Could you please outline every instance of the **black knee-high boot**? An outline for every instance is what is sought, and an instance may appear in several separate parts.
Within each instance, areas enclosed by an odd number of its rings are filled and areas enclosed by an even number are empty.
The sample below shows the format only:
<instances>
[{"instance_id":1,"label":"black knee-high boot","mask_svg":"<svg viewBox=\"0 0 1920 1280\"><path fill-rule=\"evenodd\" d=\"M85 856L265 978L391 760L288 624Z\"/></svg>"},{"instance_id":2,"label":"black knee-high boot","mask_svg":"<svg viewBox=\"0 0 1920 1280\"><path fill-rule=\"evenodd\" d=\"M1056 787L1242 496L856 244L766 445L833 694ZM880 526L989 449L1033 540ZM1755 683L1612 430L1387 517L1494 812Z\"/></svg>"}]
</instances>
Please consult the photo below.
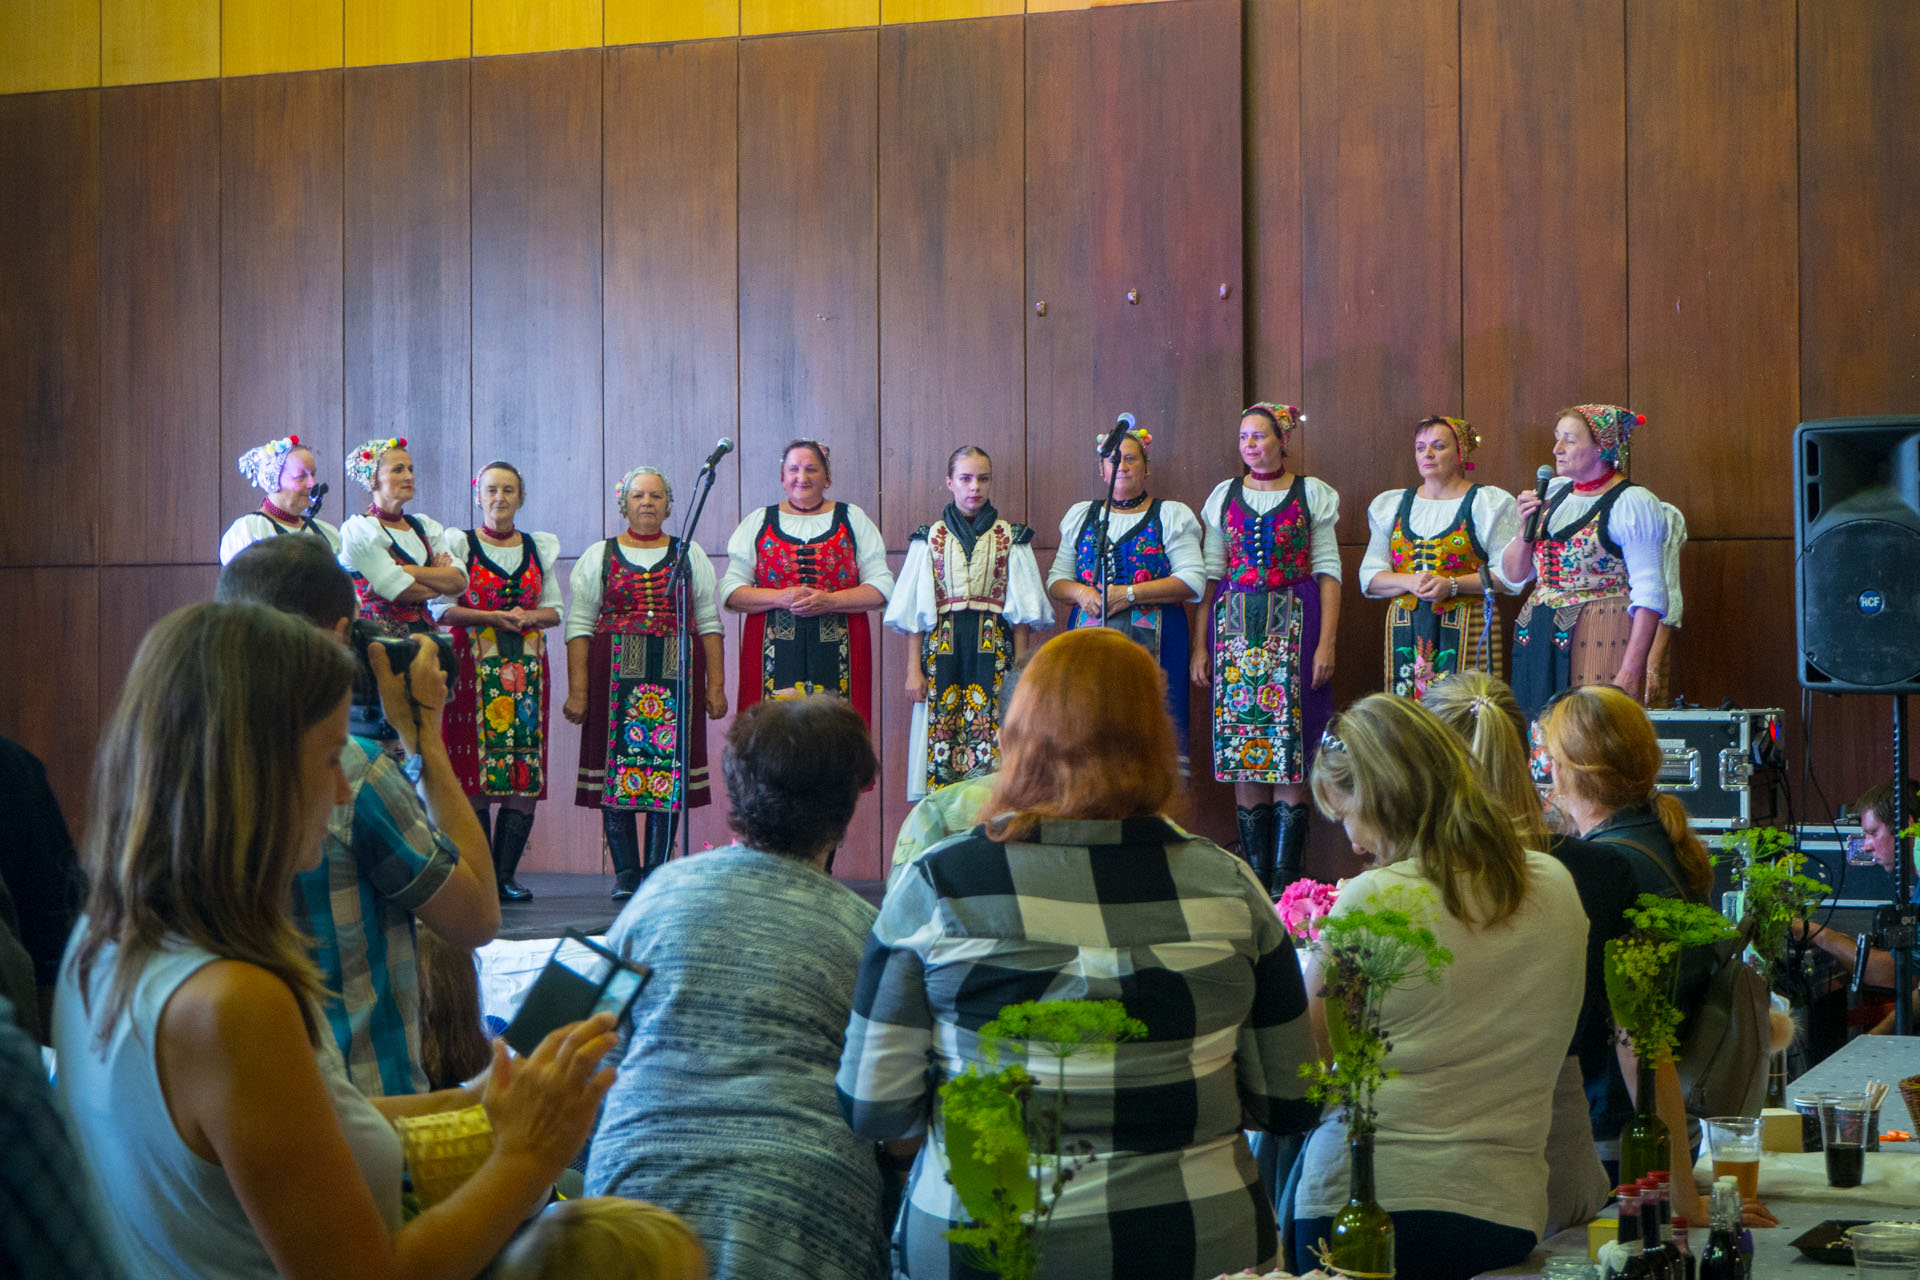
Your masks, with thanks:
<instances>
[{"instance_id":1,"label":"black knee-high boot","mask_svg":"<svg viewBox=\"0 0 1920 1280\"><path fill-rule=\"evenodd\" d=\"M503 902L516 902L528 900L533 896L530 891L517 883L515 875L529 838L534 816L531 812L503 808L494 823L493 849L495 873L499 899Z\"/></svg>"},{"instance_id":2,"label":"black knee-high boot","mask_svg":"<svg viewBox=\"0 0 1920 1280\"><path fill-rule=\"evenodd\" d=\"M1236 806L1236 817L1240 840L1240 855L1248 862L1263 886L1269 886L1273 878L1276 816L1275 805L1267 802L1249 806Z\"/></svg>"},{"instance_id":3,"label":"black knee-high boot","mask_svg":"<svg viewBox=\"0 0 1920 1280\"><path fill-rule=\"evenodd\" d=\"M662 813L648 813L646 820L645 857L643 869L643 877L666 863L671 856L677 825L676 814Z\"/></svg>"},{"instance_id":4,"label":"black knee-high boot","mask_svg":"<svg viewBox=\"0 0 1920 1280\"><path fill-rule=\"evenodd\" d=\"M1275 805L1278 820L1275 846L1276 852L1273 878L1269 882L1269 892L1276 895L1302 876L1302 863L1308 827L1309 809L1306 803L1290 804Z\"/></svg>"},{"instance_id":5,"label":"black knee-high boot","mask_svg":"<svg viewBox=\"0 0 1920 1280\"><path fill-rule=\"evenodd\" d=\"M611 896L615 901L631 898L642 880L636 813L626 810L602 810L603 830L616 876Z\"/></svg>"},{"instance_id":6,"label":"black knee-high boot","mask_svg":"<svg viewBox=\"0 0 1920 1280\"><path fill-rule=\"evenodd\" d=\"M487 842L491 852L493 845L493 833L491 827L491 807L486 805L476 805L473 810L482 831L483 837Z\"/></svg>"}]
</instances>

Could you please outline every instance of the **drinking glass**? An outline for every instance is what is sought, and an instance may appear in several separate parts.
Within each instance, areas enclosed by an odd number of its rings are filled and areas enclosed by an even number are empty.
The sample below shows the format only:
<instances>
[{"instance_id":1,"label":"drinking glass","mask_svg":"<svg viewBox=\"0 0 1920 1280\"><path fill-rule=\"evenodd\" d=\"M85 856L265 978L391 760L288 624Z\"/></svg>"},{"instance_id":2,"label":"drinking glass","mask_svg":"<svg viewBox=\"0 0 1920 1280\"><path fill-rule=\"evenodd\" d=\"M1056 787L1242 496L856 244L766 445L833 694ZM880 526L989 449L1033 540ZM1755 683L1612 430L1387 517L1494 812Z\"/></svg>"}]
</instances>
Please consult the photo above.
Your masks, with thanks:
<instances>
[{"instance_id":1,"label":"drinking glass","mask_svg":"<svg viewBox=\"0 0 1920 1280\"><path fill-rule=\"evenodd\" d=\"M1829 1187L1848 1188L1860 1186L1863 1176L1865 1144L1870 1114L1864 1094L1844 1094L1834 1093L1821 1100L1820 1111Z\"/></svg>"},{"instance_id":2,"label":"drinking glass","mask_svg":"<svg viewBox=\"0 0 1920 1280\"><path fill-rule=\"evenodd\" d=\"M1758 1174L1761 1146L1759 1117L1710 1117L1705 1121L1706 1135L1712 1160L1714 1177L1731 1176L1736 1177L1743 1202L1758 1199Z\"/></svg>"},{"instance_id":3,"label":"drinking glass","mask_svg":"<svg viewBox=\"0 0 1920 1280\"><path fill-rule=\"evenodd\" d=\"M1848 1235L1859 1280L1916 1280L1920 1275L1920 1228L1908 1223L1874 1223L1851 1229Z\"/></svg>"}]
</instances>

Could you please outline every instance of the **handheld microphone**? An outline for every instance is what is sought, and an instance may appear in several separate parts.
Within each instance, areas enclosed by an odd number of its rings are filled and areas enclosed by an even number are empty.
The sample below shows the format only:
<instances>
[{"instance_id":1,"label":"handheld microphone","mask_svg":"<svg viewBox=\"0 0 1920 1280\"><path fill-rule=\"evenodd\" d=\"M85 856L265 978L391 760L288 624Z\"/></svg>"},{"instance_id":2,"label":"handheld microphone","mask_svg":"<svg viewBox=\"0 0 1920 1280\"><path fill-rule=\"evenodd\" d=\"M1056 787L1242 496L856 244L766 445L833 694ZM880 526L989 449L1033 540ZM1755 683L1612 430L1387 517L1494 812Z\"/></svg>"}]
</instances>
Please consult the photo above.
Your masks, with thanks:
<instances>
[{"instance_id":1,"label":"handheld microphone","mask_svg":"<svg viewBox=\"0 0 1920 1280\"><path fill-rule=\"evenodd\" d=\"M1099 455L1104 458L1111 457L1117 453L1127 433L1135 429L1136 425L1135 415L1130 412L1120 414L1114 427L1100 446Z\"/></svg>"},{"instance_id":2,"label":"handheld microphone","mask_svg":"<svg viewBox=\"0 0 1920 1280\"><path fill-rule=\"evenodd\" d=\"M321 509L323 497L329 492L329 485L323 482L316 485L310 493L309 501L303 513L306 518L315 518Z\"/></svg>"},{"instance_id":3,"label":"handheld microphone","mask_svg":"<svg viewBox=\"0 0 1920 1280\"><path fill-rule=\"evenodd\" d=\"M735 444L732 438L722 436L703 464L702 470L711 470L716 467L720 460L735 448Z\"/></svg>"},{"instance_id":4,"label":"handheld microphone","mask_svg":"<svg viewBox=\"0 0 1920 1280\"><path fill-rule=\"evenodd\" d=\"M1545 522L1546 512L1544 504L1549 484L1555 473L1552 465L1542 465L1537 469L1535 495L1543 504L1535 510L1529 522L1525 536L1526 541L1533 542L1538 540Z\"/></svg>"}]
</instances>

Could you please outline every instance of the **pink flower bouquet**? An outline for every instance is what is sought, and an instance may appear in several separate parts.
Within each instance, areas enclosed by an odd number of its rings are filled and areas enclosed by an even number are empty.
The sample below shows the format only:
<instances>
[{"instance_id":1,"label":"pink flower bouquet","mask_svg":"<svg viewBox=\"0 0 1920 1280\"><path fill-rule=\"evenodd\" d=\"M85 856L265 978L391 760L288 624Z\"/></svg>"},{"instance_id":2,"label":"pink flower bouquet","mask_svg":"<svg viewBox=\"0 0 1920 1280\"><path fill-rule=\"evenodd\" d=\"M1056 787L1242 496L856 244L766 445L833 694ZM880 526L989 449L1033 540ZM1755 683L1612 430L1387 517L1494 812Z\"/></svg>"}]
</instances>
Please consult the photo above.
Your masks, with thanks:
<instances>
[{"instance_id":1,"label":"pink flower bouquet","mask_svg":"<svg viewBox=\"0 0 1920 1280\"><path fill-rule=\"evenodd\" d=\"M1319 940L1319 925L1331 911L1339 891L1338 886L1303 878L1292 882L1282 893L1276 905L1277 914L1287 932L1296 939L1311 942Z\"/></svg>"}]
</instances>

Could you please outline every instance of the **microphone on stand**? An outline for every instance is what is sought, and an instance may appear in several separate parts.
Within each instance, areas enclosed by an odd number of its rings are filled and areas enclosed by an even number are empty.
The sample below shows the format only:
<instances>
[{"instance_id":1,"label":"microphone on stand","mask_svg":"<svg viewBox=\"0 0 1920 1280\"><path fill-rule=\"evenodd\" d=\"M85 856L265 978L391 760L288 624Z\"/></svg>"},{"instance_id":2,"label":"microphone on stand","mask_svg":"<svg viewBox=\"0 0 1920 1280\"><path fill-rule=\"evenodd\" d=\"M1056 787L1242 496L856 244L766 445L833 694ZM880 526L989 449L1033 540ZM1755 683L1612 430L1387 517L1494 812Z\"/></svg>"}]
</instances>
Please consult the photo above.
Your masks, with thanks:
<instances>
[{"instance_id":1,"label":"microphone on stand","mask_svg":"<svg viewBox=\"0 0 1920 1280\"><path fill-rule=\"evenodd\" d=\"M735 443L732 438L722 436L714 448L703 463L702 470L711 470L716 467L720 460L735 448Z\"/></svg>"},{"instance_id":2,"label":"microphone on stand","mask_svg":"<svg viewBox=\"0 0 1920 1280\"><path fill-rule=\"evenodd\" d=\"M309 501L302 514L309 519L316 518L321 509L322 501L329 490L329 485L323 482L316 485L310 493Z\"/></svg>"},{"instance_id":3,"label":"microphone on stand","mask_svg":"<svg viewBox=\"0 0 1920 1280\"><path fill-rule=\"evenodd\" d=\"M1529 521L1525 535L1525 541L1533 542L1538 540L1546 517L1545 498L1549 484L1555 473L1552 465L1542 465L1537 469L1535 496L1543 504L1537 507Z\"/></svg>"},{"instance_id":4,"label":"microphone on stand","mask_svg":"<svg viewBox=\"0 0 1920 1280\"><path fill-rule=\"evenodd\" d=\"M1099 447L1099 455L1104 458L1113 456L1119 449L1127 433L1135 429L1136 425L1135 415L1130 412L1119 414L1117 423Z\"/></svg>"}]
</instances>

